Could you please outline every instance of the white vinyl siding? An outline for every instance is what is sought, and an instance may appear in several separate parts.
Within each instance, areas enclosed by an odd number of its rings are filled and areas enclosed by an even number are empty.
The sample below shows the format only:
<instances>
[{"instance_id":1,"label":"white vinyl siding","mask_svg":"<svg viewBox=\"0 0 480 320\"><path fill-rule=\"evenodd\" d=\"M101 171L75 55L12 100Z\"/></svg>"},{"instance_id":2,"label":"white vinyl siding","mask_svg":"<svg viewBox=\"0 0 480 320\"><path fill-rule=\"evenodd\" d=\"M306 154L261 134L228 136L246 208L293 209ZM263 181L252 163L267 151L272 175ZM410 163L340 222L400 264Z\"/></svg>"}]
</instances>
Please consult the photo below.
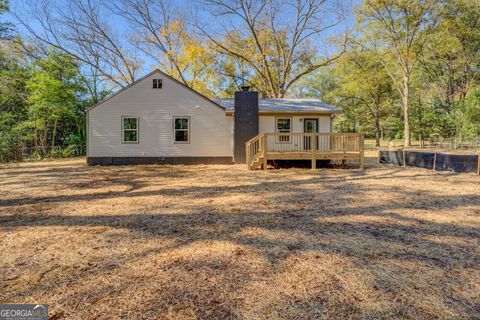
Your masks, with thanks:
<instances>
[{"instance_id":1,"label":"white vinyl siding","mask_svg":"<svg viewBox=\"0 0 480 320\"><path fill-rule=\"evenodd\" d=\"M302 133L304 128L303 120L304 118L311 119L318 119L319 127L319 132L323 133L327 133L331 132L331 115L324 115L298 114L300 115L288 116L286 117L291 118L291 133ZM259 115L259 133L269 133L278 132L276 129L276 118L284 118L285 116L278 114L277 116L273 115Z\"/></svg>"},{"instance_id":2,"label":"white vinyl siding","mask_svg":"<svg viewBox=\"0 0 480 320\"><path fill-rule=\"evenodd\" d=\"M229 157L233 156L232 141L232 135L233 117L226 116L224 110L212 102L202 97L160 73L157 72L119 93L103 103L88 111L88 157L95 157ZM122 127L119 120L123 117L138 117L139 143L129 144L122 143ZM174 143L174 130L172 130L172 119L177 116L189 117L189 143ZM162 80L163 88L160 90L152 88L153 78Z\"/></svg>"},{"instance_id":3,"label":"white vinyl siding","mask_svg":"<svg viewBox=\"0 0 480 320\"><path fill-rule=\"evenodd\" d=\"M326 115L298 114L300 115L291 116L291 133L304 133L304 119L318 119L318 128L320 133L327 133L331 132L331 115ZM280 114L276 116L274 115L260 115L259 120L259 133L267 133L278 132L276 128L277 124L276 119L279 118L284 118L284 116ZM286 142L279 141L277 140L272 147L280 150L284 147ZM324 146L318 146L321 148L328 148L328 139L323 142Z\"/></svg>"}]
</instances>

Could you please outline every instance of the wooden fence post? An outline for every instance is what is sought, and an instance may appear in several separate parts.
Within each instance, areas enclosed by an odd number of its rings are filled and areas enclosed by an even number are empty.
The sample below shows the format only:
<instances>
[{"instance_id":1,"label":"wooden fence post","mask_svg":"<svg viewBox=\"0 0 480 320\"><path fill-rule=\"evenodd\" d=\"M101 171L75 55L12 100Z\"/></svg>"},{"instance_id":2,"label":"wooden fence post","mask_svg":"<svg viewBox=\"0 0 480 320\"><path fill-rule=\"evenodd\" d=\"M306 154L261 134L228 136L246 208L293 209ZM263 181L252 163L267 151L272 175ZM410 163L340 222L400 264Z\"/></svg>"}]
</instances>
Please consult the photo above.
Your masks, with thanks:
<instances>
[{"instance_id":1,"label":"wooden fence post","mask_svg":"<svg viewBox=\"0 0 480 320\"><path fill-rule=\"evenodd\" d=\"M434 157L433 166L432 170L435 170L436 163L437 157L437 152L435 152Z\"/></svg>"}]
</instances>

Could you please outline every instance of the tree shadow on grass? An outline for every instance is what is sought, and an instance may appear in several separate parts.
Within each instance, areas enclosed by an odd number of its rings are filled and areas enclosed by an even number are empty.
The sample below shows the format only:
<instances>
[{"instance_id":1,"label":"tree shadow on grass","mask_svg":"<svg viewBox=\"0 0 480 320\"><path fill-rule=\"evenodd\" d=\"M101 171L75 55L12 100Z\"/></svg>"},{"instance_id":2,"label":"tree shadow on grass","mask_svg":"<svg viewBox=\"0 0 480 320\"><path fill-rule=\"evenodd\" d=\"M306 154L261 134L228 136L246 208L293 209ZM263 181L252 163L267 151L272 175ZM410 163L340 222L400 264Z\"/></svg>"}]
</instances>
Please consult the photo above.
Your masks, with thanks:
<instances>
[{"instance_id":1,"label":"tree shadow on grass","mask_svg":"<svg viewBox=\"0 0 480 320\"><path fill-rule=\"evenodd\" d=\"M162 246L119 256L111 256L108 260L116 262L113 267L108 261L76 276L80 278L99 276L116 268L120 272L124 263L139 263L150 256L154 256L172 250L180 250L204 241L223 241L252 249L262 255L264 260L270 264L273 274L289 257L316 252L326 255L342 256L354 262L359 269L378 264L384 265L384 261L410 262L425 268L446 270L462 268L478 269L480 265L480 257L474 243L441 243L428 239L432 236L462 237L477 241L480 237L478 228L427 221L390 213L389 210L399 206L366 208L370 211L358 213L363 216L388 217L395 222L365 222L346 223L341 221L319 222L316 218L325 216L336 217L336 213L331 211L306 214L302 212L245 212L233 214L208 213L209 208L202 208L203 212L192 214L149 214L105 215L88 217L71 215L38 215L1 217L0 224L5 228L28 227L105 227L130 230L133 234L162 239L169 238L174 239L174 245ZM232 275L218 275L218 272L234 273L231 265L217 267L208 261L190 261L191 257L187 257L172 268L170 276L176 279L184 273L195 272L203 268L211 276L215 275L222 281L230 281L238 290L254 279L252 275L244 274L241 279L234 279ZM179 284L185 287L181 290L177 286L166 283L158 293L159 297L175 297L188 300L183 295L187 289L195 293L189 301L198 307L211 296L220 295L215 286L207 284L208 290L202 287L196 288L189 287L187 283ZM286 304L301 305L305 303L303 311L310 315L317 312L319 301L314 297L308 301L284 299ZM234 318L235 306L216 308L213 317L228 314ZM44 291L47 284L43 283L16 294L29 296L36 292ZM361 312L360 305L351 302L344 303L350 303L349 312ZM208 314L200 307L196 315L201 318L208 318ZM465 300L463 304L474 309L479 307ZM256 230L253 234L243 234L243 230ZM93 287L86 290L97 292L102 288ZM282 238L285 234L292 235L292 238ZM409 225L394 223L408 221ZM439 283L439 290L445 290L443 286ZM59 286L58 280L51 285ZM382 290L382 280L378 286ZM127 286L121 290L129 290Z\"/></svg>"},{"instance_id":2,"label":"tree shadow on grass","mask_svg":"<svg viewBox=\"0 0 480 320\"><path fill-rule=\"evenodd\" d=\"M254 193L261 189L273 190L279 187L285 186L285 181L267 181L245 185L221 186L203 186L170 188L166 187L154 190L139 190L149 184L147 180L152 174L164 175L169 178L180 178L188 176L188 172L181 171L174 173L164 171L139 174L128 170L115 174L107 173L99 179L80 182L73 180L58 182L66 189L76 189L106 187L122 187L126 189L119 191L113 191L76 194L59 195L39 197L31 197L0 199L0 207L7 207L34 204L45 202L61 203L105 199L112 199L118 197L134 197L157 196L161 195L170 196L218 197L231 194ZM397 173L404 173L403 169L396 170L369 176L363 170L349 172L347 177L323 176L321 172L316 176L298 180L288 181L288 186L292 187L310 184L332 184L359 181L393 179ZM418 179L424 177L432 177L429 173L424 174L414 173L395 177L402 179ZM36 187L43 186L41 181L35 180L33 176L32 180L23 182L29 187ZM240 174L255 178L248 171ZM273 175L268 178L278 178ZM444 177L451 174L443 174ZM310 174L312 172L302 172Z\"/></svg>"},{"instance_id":3,"label":"tree shadow on grass","mask_svg":"<svg viewBox=\"0 0 480 320\"><path fill-rule=\"evenodd\" d=\"M187 248L203 242L217 241L251 249L270 265L270 274L262 277L274 277L290 258L311 254L342 257L354 264L357 269L371 271L378 293L386 295L390 291L401 295L401 289L390 287L373 268L377 264L392 272L401 272L395 264L412 263L422 269L442 270L467 269L478 270L480 265L478 246L480 230L476 227L454 222L448 223L424 219L418 216L398 213L407 210L424 210L440 208L445 211L452 211L461 206L479 207L480 200L477 195L440 196L426 192L402 190L405 198L422 200L374 204L364 203L351 207L347 206L349 199L362 196L362 186L351 186L356 181L374 179L391 179L391 171L367 177L361 171L338 177L319 174L303 179L289 181L286 190L284 178L266 174L255 183L232 186L185 186L178 188L167 187L156 190L142 190L145 184L141 178L134 183L120 175L116 183L131 186L124 191L86 194L0 200L0 206L9 207L45 202L57 202L59 211L63 203L130 197L165 195L186 203L199 198L220 198L235 194L259 193L278 207L253 210L245 209L235 212L213 205L192 205L187 212L159 212L91 215L87 216L67 214L13 214L0 217L1 229L63 227L74 228L105 227L116 230L127 230L125 237L136 236L159 240L159 246L125 254L113 254L87 272L76 274L78 281L117 270L122 272L122 266L128 263L140 263L149 257L166 252ZM164 272L172 279L186 278L192 280L174 284L170 282L159 283L159 289L153 293L157 299L183 299L194 306L195 315L200 318L240 318L237 305L223 290L233 295L233 290L242 290L260 276L247 266L241 278L234 277L231 269L239 266L219 263L220 267L210 259L196 260L190 255ZM322 313L328 304L326 295L312 295L309 299L286 296L281 292L278 298L280 305L275 305L288 315L298 309L306 317ZM438 289L449 298L441 302L448 305L454 298L458 303L453 308L464 305L466 309L457 311L464 316L476 317L479 306L458 296L448 293L449 284L437 283ZM232 283L230 289L219 289L208 283L205 288L195 288L196 279L187 278L200 270L220 281ZM23 291L16 292L14 296L33 296L50 287L70 284L67 280L33 285ZM421 308L410 300L410 307L398 302L401 308L387 311L398 317L411 313L411 317L421 315ZM336 316L343 317L366 311L358 302L349 298L344 300L345 308ZM165 311L169 301L136 305L145 315L154 308ZM79 294L89 297L94 292L107 295L111 287L102 286L87 288ZM277 192L288 192L291 200L300 199L303 207L296 207ZM449 243L433 240L437 236L458 238L466 241ZM407 174L400 168L401 179L420 179L423 174ZM368 186L386 194L393 192L386 186ZM322 183L330 187L308 192L308 187ZM320 199L335 199L342 204L337 206L326 203ZM211 301L213 296L221 297L221 305ZM171 239L174 244L162 245L162 239ZM118 290L129 290L129 286L120 286ZM347 296L340 285L336 290ZM358 220L343 219L357 216ZM249 171L240 175L252 176ZM252 204L244 204L247 209Z\"/></svg>"}]
</instances>

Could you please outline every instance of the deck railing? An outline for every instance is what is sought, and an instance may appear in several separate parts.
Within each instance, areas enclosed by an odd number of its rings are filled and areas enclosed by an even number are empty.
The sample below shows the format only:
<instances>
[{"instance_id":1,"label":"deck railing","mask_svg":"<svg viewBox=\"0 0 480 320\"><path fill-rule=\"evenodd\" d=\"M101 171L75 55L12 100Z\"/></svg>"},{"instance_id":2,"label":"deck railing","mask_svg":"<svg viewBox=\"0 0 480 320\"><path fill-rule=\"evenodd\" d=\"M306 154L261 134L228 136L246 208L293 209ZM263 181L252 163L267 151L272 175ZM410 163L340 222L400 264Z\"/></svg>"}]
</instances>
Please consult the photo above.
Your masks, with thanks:
<instances>
[{"instance_id":1,"label":"deck railing","mask_svg":"<svg viewBox=\"0 0 480 320\"><path fill-rule=\"evenodd\" d=\"M246 157L249 168L256 162L262 162L264 168L268 159L286 159L312 159L312 167L316 167L316 159L344 159L354 157L359 157L361 167L363 167L363 156L364 142L363 135L355 133L263 133L250 140L246 144Z\"/></svg>"},{"instance_id":2,"label":"deck railing","mask_svg":"<svg viewBox=\"0 0 480 320\"><path fill-rule=\"evenodd\" d=\"M246 162L250 169L251 163L258 159L261 154L263 153L262 148L264 144L265 137L264 134L260 134L246 142Z\"/></svg>"},{"instance_id":3,"label":"deck railing","mask_svg":"<svg viewBox=\"0 0 480 320\"><path fill-rule=\"evenodd\" d=\"M360 134L342 133L265 133L263 134L266 138L266 152L300 152L312 150L315 145L316 150L326 152L339 152L360 151Z\"/></svg>"}]
</instances>

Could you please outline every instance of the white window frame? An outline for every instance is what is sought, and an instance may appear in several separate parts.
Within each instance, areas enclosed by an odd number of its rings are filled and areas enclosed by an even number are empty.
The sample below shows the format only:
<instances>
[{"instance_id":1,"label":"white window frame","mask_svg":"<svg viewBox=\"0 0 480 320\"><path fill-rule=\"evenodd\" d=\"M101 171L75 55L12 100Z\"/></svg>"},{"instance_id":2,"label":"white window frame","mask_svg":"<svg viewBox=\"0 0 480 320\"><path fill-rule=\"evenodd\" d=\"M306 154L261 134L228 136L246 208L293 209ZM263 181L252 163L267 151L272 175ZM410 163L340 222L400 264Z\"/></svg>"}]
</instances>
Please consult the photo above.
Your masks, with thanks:
<instances>
[{"instance_id":1,"label":"white window frame","mask_svg":"<svg viewBox=\"0 0 480 320\"><path fill-rule=\"evenodd\" d=\"M275 120L275 128L277 133L292 133L292 126L293 120L292 122L292 117L276 117ZM280 131L278 127L278 120L289 120L289 131ZM278 135L277 136L277 143L291 143L290 135L284 135L286 136Z\"/></svg>"},{"instance_id":2,"label":"white window frame","mask_svg":"<svg viewBox=\"0 0 480 320\"><path fill-rule=\"evenodd\" d=\"M137 116L122 116L121 119L121 124L122 140L122 144L138 144L139 142L139 117ZM125 129L124 126L124 120L126 119L136 119L136 125L137 123L136 129ZM125 134L124 136L125 131L136 131L137 134L136 135L137 140L135 141L125 141Z\"/></svg>"},{"instance_id":3,"label":"white window frame","mask_svg":"<svg viewBox=\"0 0 480 320\"><path fill-rule=\"evenodd\" d=\"M190 132L191 124L191 120L189 116L177 116L173 117L172 125L173 127L173 143L176 144L189 144L191 135ZM176 129L175 127L175 123L176 119L187 119L187 129ZM187 135L188 139L187 141L176 141L176 131L187 131Z\"/></svg>"}]
</instances>

